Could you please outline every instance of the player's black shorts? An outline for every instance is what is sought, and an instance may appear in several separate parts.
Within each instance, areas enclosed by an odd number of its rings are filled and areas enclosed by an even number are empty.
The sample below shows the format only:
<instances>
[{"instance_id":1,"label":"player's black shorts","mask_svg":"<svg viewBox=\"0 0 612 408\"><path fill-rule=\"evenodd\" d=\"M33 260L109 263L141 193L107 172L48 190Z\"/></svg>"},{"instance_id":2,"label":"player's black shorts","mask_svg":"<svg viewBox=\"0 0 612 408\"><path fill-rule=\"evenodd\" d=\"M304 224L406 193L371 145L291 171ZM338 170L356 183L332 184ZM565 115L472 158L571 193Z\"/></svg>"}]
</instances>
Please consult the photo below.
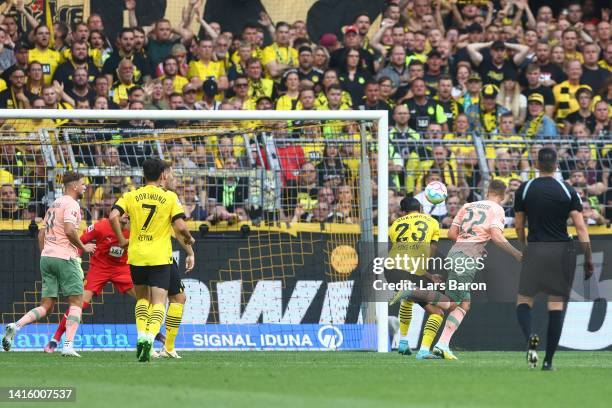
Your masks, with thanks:
<instances>
[{"instance_id":1,"label":"player's black shorts","mask_svg":"<svg viewBox=\"0 0 612 408\"><path fill-rule=\"evenodd\" d=\"M132 280L135 285L144 285L169 290L172 264L167 265L145 266L138 266L130 265L130 269Z\"/></svg>"},{"instance_id":2,"label":"player's black shorts","mask_svg":"<svg viewBox=\"0 0 612 408\"><path fill-rule=\"evenodd\" d=\"M541 292L550 295L563 297L567 299L569 296L573 281L576 267L576 254L574 242L553 242L539 243L529 242L523 258L518 294L526 296L533 297Z\"/></svg>"},{"instance_id":3,"label":"player's black shorts","mask_svg":"<svg viewBox=\"0 0 612 408\"><path fill-rule=\"evenodd\" d=\"M173 296L184 292L184 286L181 279L179 269L175 260L171 266L170 281L168 291L168 296Z\"/></svg>"},{"instance_id":4,"label":"player's black shorts","mask_svg":"<svg viewBox=\"0 0 612 408\"><path fill-rule=\"evenodd\" d=\"M385 269L384 274L387 282L396 284L402 281L402 280L406 280L414 283L420 287L425 287L427 284L433 282L427 278L423 275L418 275L412 274L404 270L398 269ZM423 308L428 304L425 302L415 302Z\"/></svg>"}]
</instances>

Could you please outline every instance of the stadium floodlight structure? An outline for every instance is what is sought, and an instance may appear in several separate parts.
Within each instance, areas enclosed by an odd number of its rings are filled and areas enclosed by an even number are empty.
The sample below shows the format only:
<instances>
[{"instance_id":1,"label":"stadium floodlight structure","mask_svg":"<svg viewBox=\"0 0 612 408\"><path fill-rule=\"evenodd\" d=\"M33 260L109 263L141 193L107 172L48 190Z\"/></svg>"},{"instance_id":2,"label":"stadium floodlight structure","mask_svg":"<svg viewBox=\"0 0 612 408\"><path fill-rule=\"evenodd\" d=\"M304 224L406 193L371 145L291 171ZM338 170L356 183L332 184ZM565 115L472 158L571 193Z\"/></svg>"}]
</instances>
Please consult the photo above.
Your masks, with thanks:
<instances>
[{"instance_id":1,"label":"stadium floodlight structure","mask_svg":"<svg viewBox=\"0 0 612 408\"><path fill-rule=\"evenodd\" d=\"M389 151L388 128L388 111L349 110L335 111L276 111L222 110L213 111L197 110L88 110L10 109L0 109L0 119L7 120L25 119L40 120L44 119L81 121L92 120L112 120L126 123L131 120L172 121L259 121L318 121L322 123L332 121L352 121L360 124L361 138L360 142L361 157L360 170L369 171L364 123L374 123L377 135L375 139L378 153L377 170L377 186L379 193L377 197L377 240L380 245L374 245L374 221L371 217L372 208L361 208L360 212L369 210L371 227L368 235L362 230L362 240L371 242L371 251L376 252L386 247L388 232L388 174ZM368 314L376 318L376 348L378 352L389 352L388 306L386 302L375 302L375 307L370 303ZM367 197L363 195L371 192L371 184L369 179L358 179L361 200L371 200L371 196Z\"/></svg>"}]
</instances>

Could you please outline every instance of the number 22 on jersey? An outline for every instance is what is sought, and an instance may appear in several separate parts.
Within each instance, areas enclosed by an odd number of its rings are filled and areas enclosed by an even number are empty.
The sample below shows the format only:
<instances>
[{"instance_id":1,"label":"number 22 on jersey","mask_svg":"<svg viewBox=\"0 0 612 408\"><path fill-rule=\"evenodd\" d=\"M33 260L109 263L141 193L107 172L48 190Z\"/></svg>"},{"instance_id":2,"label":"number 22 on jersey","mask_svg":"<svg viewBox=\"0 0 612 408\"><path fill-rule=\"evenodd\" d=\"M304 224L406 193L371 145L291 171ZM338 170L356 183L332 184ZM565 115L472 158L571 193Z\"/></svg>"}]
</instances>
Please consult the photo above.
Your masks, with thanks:
<instances>
[{"instance_id":1,"label":"number 22 on jersey","mask_svg":"<svg viewBox=\"0 0 612 408\"><path fill-rule=\"evenodd\" d=\"M466 215L463 219L459 227L462 237L476 236L478 234L474 231L474 227L484 224L486 220L487 214L485 211L471 208L466 208Z\"/></svg>"}]
</instances>

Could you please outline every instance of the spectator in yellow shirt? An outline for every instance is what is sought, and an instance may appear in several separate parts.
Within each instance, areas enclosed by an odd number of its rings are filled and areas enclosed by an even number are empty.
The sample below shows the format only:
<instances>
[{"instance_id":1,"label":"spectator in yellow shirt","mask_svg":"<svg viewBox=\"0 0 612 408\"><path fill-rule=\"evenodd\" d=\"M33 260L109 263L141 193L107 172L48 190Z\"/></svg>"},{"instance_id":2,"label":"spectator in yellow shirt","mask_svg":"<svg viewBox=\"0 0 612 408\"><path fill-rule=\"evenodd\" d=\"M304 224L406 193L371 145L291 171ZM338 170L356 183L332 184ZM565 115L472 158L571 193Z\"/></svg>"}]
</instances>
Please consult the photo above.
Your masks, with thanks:
<instances>
[{"instance_id":1,"label":"spectator in yellow shirt","mask_svg":"<svg viewBox=\"0 0 612 408\"><path fill-rule=\"evenodd\" d=\"M319 110L349 110L351 109L349 105L342 101L342 89L339 84L332 84L327 88L326 95L326 102L316 108Z\"/></svg>"},{"instance_id":2,"label":"spectator in yellow shirt","mask_svg":"<svg viewBox=\"0 0 612 408\"><path fill-rule=\"evenodd\" d=\"M226 73L221 62L212 61L213 55L213 43L211 39L207 38L204 38L199 40L197 50L197 59L190 62L187 76L191 83L197 88L201 88L204 81L209 78L213 77L220 86L222 90L226 88Z\"/></svg>"},{"instance_id":3,"label":"spectator in yellow shirt","mask_svg":"<svg viewBox=\"0 0 612 408\"><path fill-rule=\"evenodd\" d=\"M583 63L584 59L582 53L577 50L578 42L578 35L575 29L571 28L567 28L567 29L563 31L562 38L561 42L563 47L566 61L577 60Z\"/></svg>"},{"instance_id":4,"label":"spectator in yellow shirt","mask_svg":"<svg viewBox=\"0 0 612 408\"><path fill-rule=\"evenodd\" d=\"M291 70L286 72L283 76L283 83L286 90L285 94L278 98L276 102L276 110L301 110L299 99L298 101L299 91L299 78L297 70Z\"/></svg>"},{"instance_id":5,"label":"spectator in yellow shirt","mask_svg":"<svg viewBox=\"0 0 612 408\"><path fill-rule=\"evenodd\" d=\"M28 62L37 61L42 64L45 84L47 85L51 84L54 73L60 62L61 58L60 53L50 48L49 47L50 32L48 27L44 25L39 25L34 29L35 43L35 47L29 51L28 58Z\"/></svg>"},{"instance_id":6,"label":"spectator in yellow shirt","mask_svg":"<svg viewBox=\"0 0 612 408\"><path fill-rule=\"evenodd\" d=\"M123 59L119 64L117 71L119 79L113 86L111 90L112 98L113 102L123 108L127 106L129 100L128 95L128 90L136 85L134 82L134 63L129 59Z\"/></svg>"},{"instance_id":7,"label":"spectator in yellow shirt","mask_svg":"<svg viewBox=\"0 0 612 408\"><path fill-rule=\"evenodd\" d=\"M164 74L159 78L162 80L168 78L172 79L174 91L179 93L183 93L183 87L190 82L187 78L179 74L179 67L178 60L173 56L166 56L163 61L163 70Z\"/></svg>"},{"instance_id":8,"label":"spectator in yellow shirt","mask_svg":"<svg viewBox=\"0 0 612 408\"><path fill-rule=\"evenodd\" d=\"M272 80L262 77L262 66L260 60L256 58L250 58L247 62L247 74L249 81L249 89L248 96L257 99L264 96L272 98L274 91L274 84Z\"/></svg>"},{"instance_id":9,"label":"spectator in yellow shirt","mask_svg":"<svg viewBox=\"0 0 612 408\"><path fill-rule=\"evenodd\" d=\"M565 69L568 79L553 87L553 93L556 105L556 118L557 122L562 122L568 114L579 109L579 105L575 95L576 91L581 87L580 79L583 73L581 61L575 60L571 60L566 63Z\"/></svg>"},{"instance_id":10,"label":"spectator in yellow shirt","mask_svg":"<svg viewBox=\"0 0 612 408\"><path fill-rule=\"evenodd\" d=\"M298 58L297 50L290 46L290 39L289 35L290 27L285 21L277 23L275 32L276 40L273 44L264 48L262 58L262 63L266 69L267 76L277 81L280 80L284 72L297 66Z\"/></svg>"}]
</instances>

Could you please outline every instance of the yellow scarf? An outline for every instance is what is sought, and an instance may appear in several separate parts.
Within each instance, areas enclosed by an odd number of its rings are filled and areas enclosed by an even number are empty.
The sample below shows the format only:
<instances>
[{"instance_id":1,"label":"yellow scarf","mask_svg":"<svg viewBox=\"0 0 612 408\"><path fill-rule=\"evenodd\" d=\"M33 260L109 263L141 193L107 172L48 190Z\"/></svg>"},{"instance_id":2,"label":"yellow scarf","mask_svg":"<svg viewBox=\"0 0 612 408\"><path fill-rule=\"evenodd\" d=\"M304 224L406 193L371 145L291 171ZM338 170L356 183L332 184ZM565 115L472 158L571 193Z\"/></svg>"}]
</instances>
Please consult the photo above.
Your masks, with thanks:
<instances>
[{"instance_id":1,"label":"yellow scarf","mask_svg":"<svg viewBox=\"0 0 612 408\"><path fill-rule=\"evenodd\" d=\"M526 137L531 138L535 137L537 133L539 127L542 121L544 116L544 111L537 116L533 118L529 121L529 126L526 128L527 123L525 123L521 129L520 133L525 135Z\"/></svg>"}]
</instances>

